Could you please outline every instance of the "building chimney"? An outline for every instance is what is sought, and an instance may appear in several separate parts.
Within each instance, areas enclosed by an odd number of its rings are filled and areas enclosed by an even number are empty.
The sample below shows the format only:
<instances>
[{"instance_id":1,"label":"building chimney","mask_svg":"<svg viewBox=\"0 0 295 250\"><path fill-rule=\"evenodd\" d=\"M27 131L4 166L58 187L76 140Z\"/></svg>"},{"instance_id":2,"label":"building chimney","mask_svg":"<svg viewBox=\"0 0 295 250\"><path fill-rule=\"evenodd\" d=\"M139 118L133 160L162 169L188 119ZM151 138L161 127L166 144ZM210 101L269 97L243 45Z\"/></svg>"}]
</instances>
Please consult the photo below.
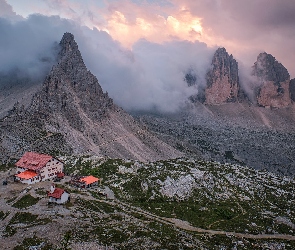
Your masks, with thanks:
<instances>
[{"instance_id":1,"label":"building chimney","mask_svg":"<svg viewBox=\"0 0 295 250\"><path fill-rule=\"evenodd\" d=\"M50 188L50 193L53 193L55 190L55 184L53 182Z\"/></svg>"}]
</instances>

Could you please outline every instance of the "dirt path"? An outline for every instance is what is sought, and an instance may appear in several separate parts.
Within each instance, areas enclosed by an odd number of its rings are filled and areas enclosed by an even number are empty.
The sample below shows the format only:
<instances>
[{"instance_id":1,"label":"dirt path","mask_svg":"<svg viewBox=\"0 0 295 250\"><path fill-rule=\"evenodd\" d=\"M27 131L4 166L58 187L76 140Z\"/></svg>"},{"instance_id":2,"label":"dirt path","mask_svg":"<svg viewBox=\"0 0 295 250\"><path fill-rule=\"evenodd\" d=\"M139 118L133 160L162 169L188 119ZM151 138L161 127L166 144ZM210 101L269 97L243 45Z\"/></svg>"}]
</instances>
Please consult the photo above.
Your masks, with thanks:
<instances>
[{"instance_id":1,"label":"dirt path","mask_svg":"<svg viewBox=\"0 0 295 250\"><path fill-rule=\"evenodd\" d=\"M258 113L260 116L264 124L265 125L269 128L273 128L272 127L269 120L265 115L260 109L257 109Z\"/></svg>"},{"instance_id":2,"label":"dirt path","mask_svg":"<svg viewBox=\"0 0 295 250\"><path fill-rule=\"evenodd\" d=\"M149 220L155 221L178 228L183 230L205 234L218 235L230 235L234 236L238 238L259 239L275 239L288 240L295 241L295 236L291 235L283 234L261 234L253 235L255 234L242 233L223 231L214 230L195 227L189 224L189 222L174 218L168 218L159 216L147 211L116 199L110 200L98 199L93 197L90 193L86 192L83 194L73 194L73 199L78 198L85 199L91 201L96 201L120 208L125 212L130 214L135 213L139 214L145 217ZM11 219L18 210L18 209L13 208L2 199L2 210L6 212L10 212L8 216L1 221L0 222L0 236L8 224ZM24 195L33 191L25 192L20 189L20 192L14 202L19 199ZM35 214L44 214L44 210L39 211L35 211L35 209L31 209L31 212ZM49 185L49 183L42 183L44 187ZM63 207L58 207L59 211ZM63 212L62 210L58 212ZM4 192L4 186L3 189Z\"/></svg>"},{"instance_id":3,"label":"dirt path","mask_svg":"<svg viewBox=\"0 0 295 250\"><path fill-rule=\"evenodd\" d=\"M192 226L186 221L180 220L179 219L162 217L156 215L141 209L142 208L135 207L129 204L120 201L116 199L112 201L97 199L91 196L81 196L81 198L103 202L114 206L118 206L124 209L125 212L133 212L138 213L148 218L159 222L165 224L177 227L178 228L189 231L194 232L209 234L216 235L231 235L239 238L258 239L278 239L295 241L295 236L291 235L279 234L259 234L255 235L253 234L241 233L222 231L214 230L199 228Z\"/></svg>"},{"instance_id":4,"label":"dirt path","mask_svg":"<svg viewBox=\"0 0 295 250\"><path fill-rule=\"evenodd\" d=\"M3 219L5 220L0 221L0 237L3 233L3 232L8 224L9 224L10 221L16 213L17 212L13 210Z\"/></svg>"}]
</instances>

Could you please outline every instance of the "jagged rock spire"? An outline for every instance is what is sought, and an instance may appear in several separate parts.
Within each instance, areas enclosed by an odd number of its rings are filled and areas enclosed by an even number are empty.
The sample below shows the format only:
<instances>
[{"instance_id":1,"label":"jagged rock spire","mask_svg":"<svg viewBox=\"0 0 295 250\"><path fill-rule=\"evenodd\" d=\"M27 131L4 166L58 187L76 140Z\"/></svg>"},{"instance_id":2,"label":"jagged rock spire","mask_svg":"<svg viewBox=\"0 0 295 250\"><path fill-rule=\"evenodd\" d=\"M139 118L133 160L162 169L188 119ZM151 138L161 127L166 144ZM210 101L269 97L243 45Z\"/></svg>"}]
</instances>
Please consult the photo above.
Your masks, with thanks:
<instances>
[{"instance_id":1,"label":"jagged rock spire","mask_svg":"<svg viewBox=\"0 0 295 250\"><path fill-rule=\"evenodd\" d=\"M258 55L257 60L252 68L252 74L257 77L257 78L260 83L258 90L257 99L257 104L264 107L269 107L280 108L285 107L291 104L290 89L290 76L286 68L282 64L277 61L275 57L270 54L263 52Z\"/></svg>"},{"instance_id":2,"label":"jagged rock spire","mask_svg":"<svg viewBox=\"0 0 295 250\"><path fill-rule=\"evenodd\" d=\"M233 57L233 56L228 54L225 48L218 48L215 53L212 60L211 69L206 75L207 85L205 92L206 104L220 104L228 102L233 102L237 101L239 92L240 91L238 71L238 65L237 61Z\"/></svg>"},{"instance_id":3,"label":"jagged rock spire","mask_svg":"<svg viewBox=\"0 0 295 250\"><path fill-rule=\"evenodd\" d=\"M287 70L282 64L277 61L275 57L270 54L263 52L258 55L257 60L252 68L252 73L253 75L258 77L261 82L269 81L278 82L283 82L287 80L290 80L290 76Z\"/></svg>"},{"instance_id":4,"label":"jagged rock spire","mask_svg":"<svg viewBox=\"0 0 295 250\"><path fill-rule=\"evenodd\" d=\"M61 47L60 56L63 56L68 55L66 54L74 51L74 52L78 50L78 46L75 40L74 39L74 35L68 32L65 32L63 36L59 44L60 44Z\"/></svg>"},{"instance_id":5,"label":"jagged rock spire","mask_svg":"<svg viewBox=\"0 0 295 250\"><path fill-rule=\"evenodd\" d=\"M108 110L113 108L113 100L105 93L103 93L102 89L96 77L86 68L74 37L71 33L65 33L60 42L60 51L58 55L58 64L54 66L44 82L42 91L33 99L33 105L30 107L34 110L38 109L44 117L48 117L52 114L56 112L63 115L68 121L71 126L80 131L84 130L83 122L80 113L76 110L82 110L92 119L96 120L101 119L108 114Z\"/></svg>"},{"instance_id":6,"label":"jagged rock spire","mask_svg":"<svg viewBox=\"0 0 295 250\"><path fill-rule=\"evenodd\" d=\"M74 38L73 34L66 32L63 36L59 44L60 46L60 50L58 56L58 67L60 67L63 71L67 73L72 73L70 74L75 75L79 74L79 71L83 71L87 70L77 44Z\"/></svg>"}]
</instances>

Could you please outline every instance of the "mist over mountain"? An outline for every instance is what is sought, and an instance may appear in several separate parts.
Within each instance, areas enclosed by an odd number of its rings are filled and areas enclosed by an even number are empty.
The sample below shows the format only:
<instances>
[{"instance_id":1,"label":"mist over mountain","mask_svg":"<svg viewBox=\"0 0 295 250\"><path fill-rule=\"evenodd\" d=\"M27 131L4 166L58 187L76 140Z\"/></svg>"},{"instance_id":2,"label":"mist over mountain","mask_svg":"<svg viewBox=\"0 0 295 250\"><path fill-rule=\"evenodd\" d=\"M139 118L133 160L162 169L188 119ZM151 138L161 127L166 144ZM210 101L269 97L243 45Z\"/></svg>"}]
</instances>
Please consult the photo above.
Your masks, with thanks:
<instances>
[{"instance_id":1,"label":"mist over mountain","mask_svg":"<svg viewBox=\"0 0 295 250\"><path fill-rule=\"evenodd\" d=\"M43 80L55 61L55 56L58 52L56 45L63 33L67 31L74 33L76 39L80 46L86 65L98 78L103 88L115 101L119 105L128 110L157 110L163 112L174 112L186 102L188 97L198 92L198 88L190 88L183 80L187 70L192 67L199 76L199 86L205 86L205 75L210 63L214 50L199 42L173 41L162 44L152 43L146 40L140 40L129 50L123 47L104 31L83 27L72 21L55 16L32 15L25 19L14 21L5 18L0 19L0 32L5 35L0 37L0 49L1 53L0 64L0 75L6 75L17 71L17 79L26 79L27 83L40 84ZM16 81L8 82L0 80L1 87L15 85Z\"/></svg>"},{"instance_id":2,"label":"mist over mountain","mask_svg":"<svg viewBox=\"0 0 295 250\"><path fill-rule=\"evenodd\" d=\"M86 133L88 126L81 114L77 115L72 104L76 102L75 98L62 95L64 89L62 88L48 99L47 94L52 92L40 92L44 80L50 69L54 70L61 47L56 43L65 32L73 33L83 56L83 63L97 78L103 92L114 100L114 103L133 113L139 114L143 112L164 115L168 115L168 120L176 113L186 113L193 118L204 120L209 129L215 126L210 120L217 119L223 129L225 123L230 128L238 126L249 128L258 127L264 129L292 130L293 118L294 81L286 82L280 87L278 82L262 88L262 72L272 75L277 70L285 76L291 77L286 68L270 54L266 58L270 58L271 63L259 61L248 65L227 52L225 48L208 47L205 43L185 41L175 39L161 43L154 43L144 39L139 40L129 49L124 48L119 42L114 40L107 32L82 26L77 22L55 16L32 15L27 18L15 18L15 14L10 12L11 16L0 19L0 28L5 36L0 38L2 58L0 58L0 80L1 90L0 108L2 115L7 114L16 102L26 108L31 107L30 101L35 94L39 92L39 100L49 100L51 105L36 105L35 109L46 110L46 114L52 113L57 108L68 119L71 132L62 130L63 134L71 134L73 129L85 133L87 138L83 147L87 150L88 138L96 145L97 136L92 134L92 128ZM92 115L96 106L91 104L94 97L87 94L82 104L88 106ZM168 139L164 136L164 140L178 149L186 136L181 136L180 140ZM180 124L188 122L180 117L174 128L177 136ZM197 155L200 151L200 146L193 144L189 146ZM54 124L44 126L51 131L60 131ZM216 159L224 159L225 152L222 148ZM254 162L244 162L262 167L255 156ZM169 128L168 123L164 122L163 135ZM152 121L151 129L159 127L151 117ZM45 82L52 90L51 81L47 77ZM242 154L245 159L254 152L250 150L246 155ZM253 75L253 64L259 72ZM57 75L57 81L66 82ZM257 105L271 109L257 108ZM101 113L99 105L96 112ZM293 166L291 162L287 162L288 166ZM282 110L273 111L274 107ZM77 99L83 98L79 93ZM74 139L70 144L75 146ZM53 111L47 110L51 106ZM216 135L223 140L222 136ZM149 119L147 125L151 123Z\"/></svg>"},{"instance_id":3,"label":"mist over mountain","mask_svg":"<svg viewBox=\"0 0 295 250\"><path fill-rule=\"evenodd\" d=\"M150 1L116 0L112 1L38 0L17 1L0 0L0 180L4 182L0 187L0 248L11 249L118 249L295 249L294 177L295 173L295 90L294 68L289 68L293 57L294 39L295 4L290 0L237 1L233 0L191 1L186 0ZM41 169L15 174L15 163L27 151L49 154L63 162L63 178L50 179L58 185L43 181ZM47 202L62 202L53 195L55 191L70 193L69 203L55 205ZM99 178L99 183L76 185L90 175ZM47 171L57 171L51 164ZM15 175L22 183L16 182ZM26 183L34 183L25 188ZM55 177L55 172L48 176Z\"/></svg>"},{"instance_id":4,"label":"mist over mountain","mask_svg":"<svg viewBox=\"0 0 295 250\"><path fill-rule=\"evenodd\" d=\"M149 161L157 159L175 158L182 155L182 153L166 144L137 123L130 115L113 103L112 99L102 89L96 77L86 67L73 35L66 32L57 46L59 52L56 57L56 62L42 84L31 97L27 106L17 102L4 118L0 120L0 158L2 162L11 157L19 157L26 151L46 152L52 154L89 154L102 157L136 159L143 161Z\"/></svg>"}]
</instances>

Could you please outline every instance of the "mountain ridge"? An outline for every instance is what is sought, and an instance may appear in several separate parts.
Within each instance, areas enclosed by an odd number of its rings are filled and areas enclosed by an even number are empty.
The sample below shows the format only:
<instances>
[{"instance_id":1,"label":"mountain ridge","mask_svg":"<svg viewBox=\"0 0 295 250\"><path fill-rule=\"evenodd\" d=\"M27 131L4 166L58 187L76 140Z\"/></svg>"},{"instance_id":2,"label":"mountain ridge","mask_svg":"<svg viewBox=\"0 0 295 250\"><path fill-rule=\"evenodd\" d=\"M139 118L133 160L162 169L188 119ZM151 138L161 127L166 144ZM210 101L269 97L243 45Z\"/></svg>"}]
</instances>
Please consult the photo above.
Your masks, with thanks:
<instances>
[{"instance_id":1,"label":"mountain ridge","mask_svg":"<svg viewBox=\"0 0 295 250\"><path fill-rule=\"evenodd\" d=\"M93 154L104 157L135 159L145 161L155 160L178 157L183 154L161 141L134 120L130 115L114 104L112 99L103 91L97 79L86 67L73 35L66 32L60 42L60 50L58 54L58 62L46 77L41 90L35 93L28 108L15 106L14 110L0 122L6 126L1 126L1 145L2 157L11 151L19 155L25 150L32 149L36 150L47 151L65 148L65 153L84 154ZM29 147L37 140L43 137L52 139L53 135L46 137L47 134L58 135L62 141L53 141L52 146L45 142L39 147ZM33 135L30 139L26 134L26 128Z\"/></svg>"}]
</instances>

